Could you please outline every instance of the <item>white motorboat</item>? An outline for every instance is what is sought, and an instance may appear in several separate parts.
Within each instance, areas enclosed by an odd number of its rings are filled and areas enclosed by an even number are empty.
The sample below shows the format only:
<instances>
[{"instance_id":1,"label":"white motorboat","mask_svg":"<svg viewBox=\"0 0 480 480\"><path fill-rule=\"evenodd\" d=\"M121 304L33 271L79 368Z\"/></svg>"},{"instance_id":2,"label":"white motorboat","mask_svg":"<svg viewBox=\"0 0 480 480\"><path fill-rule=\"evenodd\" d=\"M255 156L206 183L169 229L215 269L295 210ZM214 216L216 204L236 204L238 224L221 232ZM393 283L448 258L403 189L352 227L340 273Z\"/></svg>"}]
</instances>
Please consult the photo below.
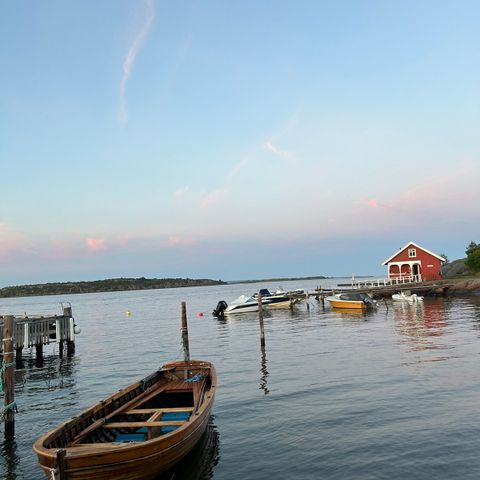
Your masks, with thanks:
<instances>
[{"instance_id":1,"label":"white motorboat","mask_svg":"<svg viewBox=\"0 0 480 480\"><path fill-rule=\"evenodd\" d=\"M227 314L235 314L247 312L257 312L259 308L258 303L258 292L250 296L242 295L229 304L222 300L223 301L218 302L216 309L211 313L216 317L221 317ZM281 290L271 293L266 289L261 289L260 292L262 296L262 309L284 308L289 307L298 301L298 298L293 298L289 292L285 292Z\"/></svg>"},{"instance_id":2,"label":"white motorboat","mask_svg":"<svg viewBox=\"0 0 480 480\"><path fill-rule=\"evenodd\" d=\"M392 300L394 301L410 303L414 303L421 302L423 301L423 297L416 294L412 294L408 291L402 291L397 294L393 294L392 296Z\"/></svg>"}]
</instances>

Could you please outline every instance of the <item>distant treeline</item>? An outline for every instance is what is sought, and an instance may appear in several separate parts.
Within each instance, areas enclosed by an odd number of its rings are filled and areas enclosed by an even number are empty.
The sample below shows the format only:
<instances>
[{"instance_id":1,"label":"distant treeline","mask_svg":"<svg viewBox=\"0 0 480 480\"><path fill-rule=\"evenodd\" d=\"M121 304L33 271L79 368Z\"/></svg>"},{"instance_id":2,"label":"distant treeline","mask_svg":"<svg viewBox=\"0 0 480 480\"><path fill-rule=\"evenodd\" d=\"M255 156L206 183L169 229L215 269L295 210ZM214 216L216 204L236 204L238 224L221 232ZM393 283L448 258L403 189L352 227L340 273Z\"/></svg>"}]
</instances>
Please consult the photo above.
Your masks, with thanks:
<instances>
[{"instance_id":1,"label":"distant treeline","mask_svg":"<svg viewBox=\"0 0 480 480\"><path fill-rule=\"evenodd\" d=\"M4 298L9 297L38 296L49 295L91 293L121 291L183 287L217 285L227 284L221 280L180 278L150 279L142 277L140 278L120 278L91 281L71 282L61 282L30 285L13 286L5 287L0 289L0 297Z\"/></svg>"}]
</instances>

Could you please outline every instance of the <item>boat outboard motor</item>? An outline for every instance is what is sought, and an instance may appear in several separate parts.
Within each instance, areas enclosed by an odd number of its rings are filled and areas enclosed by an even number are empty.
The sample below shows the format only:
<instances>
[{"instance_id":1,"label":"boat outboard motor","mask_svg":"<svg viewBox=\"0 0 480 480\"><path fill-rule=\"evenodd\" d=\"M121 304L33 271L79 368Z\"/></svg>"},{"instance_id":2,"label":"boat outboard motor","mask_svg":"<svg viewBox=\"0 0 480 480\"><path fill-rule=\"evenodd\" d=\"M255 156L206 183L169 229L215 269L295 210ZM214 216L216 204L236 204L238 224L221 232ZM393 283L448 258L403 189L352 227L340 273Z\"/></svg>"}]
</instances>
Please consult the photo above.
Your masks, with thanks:
<instances>
[{"instance_id":1,"label":"boat outboard motor","mask_svg":"<svg viewBox=\"0 0 480 480\"><path fill-rule=\"evenodd\" d=\"M374 309L377 307L377 303L367 294L364 294L363 297L363 301L367 308L368 309Z\"/></svg>"},{"instance_id":2,"label":"boat outboard motor","mask_svg":"<svg viewBox=\"0 0 480 480\"><path fill-rule=\"evenodd\" d=\"M217 307L213 310L212 315L216 317L222 317L224 316L224 312L225 310L228 306L227 302L223 300L222 300L218 302Z\"/></svg>"}]
</instances>

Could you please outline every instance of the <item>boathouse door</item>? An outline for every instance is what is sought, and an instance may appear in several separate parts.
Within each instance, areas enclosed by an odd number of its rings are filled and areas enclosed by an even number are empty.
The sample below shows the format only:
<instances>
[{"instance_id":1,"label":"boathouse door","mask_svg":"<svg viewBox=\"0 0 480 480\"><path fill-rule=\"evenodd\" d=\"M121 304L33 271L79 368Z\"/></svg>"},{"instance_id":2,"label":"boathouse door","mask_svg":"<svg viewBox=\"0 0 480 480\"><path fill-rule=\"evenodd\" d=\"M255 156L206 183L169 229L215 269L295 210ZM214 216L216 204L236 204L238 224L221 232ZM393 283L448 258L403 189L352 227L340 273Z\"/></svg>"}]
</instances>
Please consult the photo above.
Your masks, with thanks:
<instances>
[{"instance_id":1,"label":"boathouse door","mask_svg":"<svg viewBox=\"0 0 480 480\"><path fill-rule=\"evenodd\" d=\"M415 279L416 278L419 282L421 279L421 272L420 265L416 264L413 264L412 269L412 273Z\"/></svg>"}]
</instances>

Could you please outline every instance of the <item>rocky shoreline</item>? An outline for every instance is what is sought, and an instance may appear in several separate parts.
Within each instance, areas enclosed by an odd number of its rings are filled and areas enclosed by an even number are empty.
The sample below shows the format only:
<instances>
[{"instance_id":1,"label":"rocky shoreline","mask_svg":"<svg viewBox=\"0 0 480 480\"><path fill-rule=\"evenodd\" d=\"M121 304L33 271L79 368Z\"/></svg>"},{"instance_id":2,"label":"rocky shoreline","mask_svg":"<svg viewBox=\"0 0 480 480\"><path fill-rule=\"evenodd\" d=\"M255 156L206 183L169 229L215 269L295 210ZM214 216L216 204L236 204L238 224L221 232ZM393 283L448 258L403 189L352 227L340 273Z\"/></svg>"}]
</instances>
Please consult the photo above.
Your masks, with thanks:
<instances>
[{"instance_id":1,"label":"rocky shoreline","mask_svg":"<svg viewBox=\"0 0 480 480\"><path fill-rule=\"evenodd\" d=\"M468 277L470 278L450 279L446 279L438 283L441 285L443 284L448 286L446 293L447 296L480 296L480 277Z\"/></svg>"}]
</instances>

